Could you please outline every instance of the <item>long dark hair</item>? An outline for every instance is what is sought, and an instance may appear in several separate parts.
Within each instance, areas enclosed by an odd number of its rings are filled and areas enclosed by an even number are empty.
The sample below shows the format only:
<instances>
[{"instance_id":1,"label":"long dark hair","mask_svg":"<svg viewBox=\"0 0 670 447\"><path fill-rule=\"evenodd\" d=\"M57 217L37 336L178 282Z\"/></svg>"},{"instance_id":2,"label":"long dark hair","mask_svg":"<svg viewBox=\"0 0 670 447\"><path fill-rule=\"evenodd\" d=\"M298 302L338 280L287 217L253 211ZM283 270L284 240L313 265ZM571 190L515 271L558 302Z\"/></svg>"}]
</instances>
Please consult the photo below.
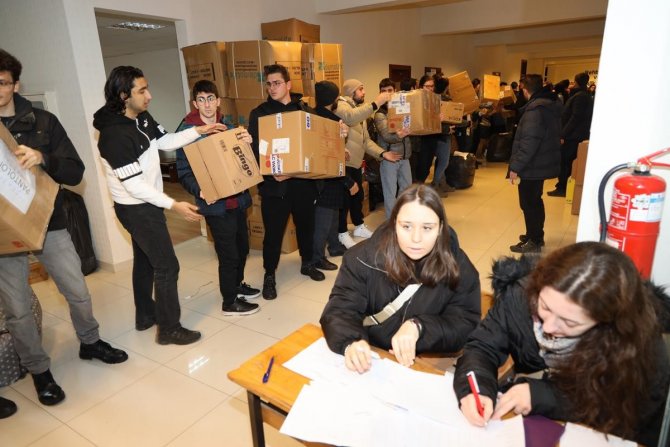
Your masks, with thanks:
<instances>
[{"instance_id":1,"label":"long dark hair","mask_svg":"<svg viewBox=\"0 0 670 447\"><path fill-rule=\"evenodd\" d=\"M144 77L143 72L138 68L131 66L116 66L110 73L104 87L104 91L106 103L105 107L113 113L123 114L125 111L125 100L131 96L131 91L134 85L135 79Z\"/></svg>"},{"instance_id":2,"label":"long dark hair","mask_svg":"<svg viewBox=\"0 0 670 447\"><path fill-rule=\"evenodd\" d=\"M380 226L381 237L377 255L382 259L386 271L393 282L399 285L405 285L418 282L432 287L443 281L453 290L457 285L459 277L458 265L450 249L450 234L445 212L441 199L435 190L425 185L412 185L401 193L397 199L389 219ZM396 229L397 216L401 208L406 204L415 201L431 209L439 217L440 233L433 248L425 258L420 261L422 265L417 273L416 262L409 258L401 249L398 243Z\"/></svg>"},{"instance_id":3,"label":"long dark hair","mask_svg":"<svg viewBox=\"0 0 670 447\"><path fill-rule=\"evenodd\" d=\"M604 244L596 242L582 242L558 249L540 261L532 273L527 288L531 310L536 316L538 296L541 289L547 285L567 295L587 313L597 324L581 336L574 350L551 374L551 378L569 398L572 405L571 411L577 420L604 432L616 432L628 437L632 436L639 419L642 404L649 394L660 332L656 311L655 298L646 286L632 261L622 252Z\"/></svg>"}]
</instances>

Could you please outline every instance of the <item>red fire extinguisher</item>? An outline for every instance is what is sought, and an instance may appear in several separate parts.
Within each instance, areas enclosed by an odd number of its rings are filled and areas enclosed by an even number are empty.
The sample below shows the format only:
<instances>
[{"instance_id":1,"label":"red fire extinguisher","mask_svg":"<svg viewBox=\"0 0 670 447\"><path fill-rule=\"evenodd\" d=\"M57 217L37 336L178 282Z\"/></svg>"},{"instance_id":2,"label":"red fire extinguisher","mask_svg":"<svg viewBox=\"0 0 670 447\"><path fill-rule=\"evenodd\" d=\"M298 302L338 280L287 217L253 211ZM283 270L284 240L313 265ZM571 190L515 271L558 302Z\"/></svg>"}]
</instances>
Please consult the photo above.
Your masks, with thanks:
<instances>
[{"instance_id":1,"label":"red fire extinguisher","mask_svg":"<svg viewBox=\"0 0 670 447\"><path fill-rule=\"evenodd\" d=\"M652 162L652 159L670 152L670 147L641 158L636 162L619 165L610 170L601 181L598 198L601 224L601 231L600 240L625 252L633 261L644 279L650 279L657 238L660 231L660 226L665 196L666 182L662 177L651 174L651 166L657 167L661 166L670 167L670 164ZM631 167L633 171L616 178L614 185L609 220L605 219L604 200L604 190L608 180L615 172Z\"/></svg>"}]
</instances>

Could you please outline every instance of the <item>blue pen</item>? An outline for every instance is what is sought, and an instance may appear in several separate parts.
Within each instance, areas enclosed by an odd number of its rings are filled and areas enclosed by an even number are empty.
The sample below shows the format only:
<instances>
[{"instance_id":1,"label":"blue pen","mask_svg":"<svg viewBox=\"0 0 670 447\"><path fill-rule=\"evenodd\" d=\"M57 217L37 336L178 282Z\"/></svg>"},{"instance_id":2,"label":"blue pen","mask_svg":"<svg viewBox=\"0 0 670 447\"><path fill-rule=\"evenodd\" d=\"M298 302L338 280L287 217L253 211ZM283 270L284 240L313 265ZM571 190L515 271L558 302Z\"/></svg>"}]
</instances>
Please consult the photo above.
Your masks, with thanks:
<instances>
[{"instance_id":1,"label":"blue pen","mask_svg":"<svg viewBox=\"0 0 670 447\"><path fill-rule=\"evenodd\" d=\"M264 373L262 381L263 383L267 383L270 377L271 372L273 365L275 357L273 356L272 356L269 362L266 372Z\"/></svg>"}]
</instances>

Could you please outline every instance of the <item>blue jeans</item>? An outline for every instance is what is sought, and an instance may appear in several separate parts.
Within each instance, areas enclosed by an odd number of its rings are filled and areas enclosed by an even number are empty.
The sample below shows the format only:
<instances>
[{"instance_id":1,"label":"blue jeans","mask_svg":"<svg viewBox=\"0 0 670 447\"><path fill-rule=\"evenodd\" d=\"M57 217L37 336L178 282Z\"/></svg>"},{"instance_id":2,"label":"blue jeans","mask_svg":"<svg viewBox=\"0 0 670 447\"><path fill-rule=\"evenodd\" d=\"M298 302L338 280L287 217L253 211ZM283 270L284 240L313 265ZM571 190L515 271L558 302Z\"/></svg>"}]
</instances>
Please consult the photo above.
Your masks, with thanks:
<instances>
[{"instance_id":1,"label":"blue jeans","mask_svg":"<svg viewBox=\"0 0 670 447\"><path fill-rule=\"evenodd\" d=\"M6 316L6 328L12 336L14 346L23 366L32 374L39 374L45 372L50 366L50 358L43 349L40 335L31 308L32 293L28 281L28 258L26 253L0 256L0 301Z\"/></svg>"},{"instance_id":2,"label":"blue jeans","mask_svg":"<svg viewBox=\"0 0 670 447\"><path fill-rule=\"evenodd\" d=\"M412 184L411 170L409 160L404 159L396 162L391 162L383 159L380 164L380 172L384 199L384 203L386 218L389 218L396 200L397 194L401 192Z\"/></svg>"},{"instance_id":3,"label":"blue jeans","mask_svg":"<svg viewBox=\"0 0 670 447\"><path fill-rule=\"evenodd\" d=\"M114 207L118 219L131 236L134 257L132 278L134 298L136 309L136 322L156 321L160 331L170 331L180 326L180 308L177 285L179 270L179 264L168 232L164 210L151 204L126 205L115 203ZM152 291L155 291L155 303L152 297Z\"/></svg>"},{"instance_id":4,"label":"blue jeans","mask_svg":"<svg viewBox=\"0 0 670 447\"><path fill-rule=\"evenodd\" d=\"M445 171L448 166L451 154L451 139L449 135L446 140L438 139L436 147L436 160L432 186L438 186L445 177Z\"/></svg>"}]
</instances>

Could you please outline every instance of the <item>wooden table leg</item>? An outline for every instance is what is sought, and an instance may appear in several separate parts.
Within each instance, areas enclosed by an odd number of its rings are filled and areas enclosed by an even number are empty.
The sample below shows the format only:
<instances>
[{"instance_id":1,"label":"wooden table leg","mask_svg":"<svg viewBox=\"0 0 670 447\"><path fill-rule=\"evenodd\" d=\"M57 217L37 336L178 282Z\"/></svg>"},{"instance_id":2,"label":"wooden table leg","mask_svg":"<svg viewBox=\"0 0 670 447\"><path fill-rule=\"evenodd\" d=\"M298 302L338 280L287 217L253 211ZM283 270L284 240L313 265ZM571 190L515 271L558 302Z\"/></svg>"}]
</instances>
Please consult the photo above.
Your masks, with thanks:
<instances>
[{"instance_id":1,"label":"wooden table leg","mask_svg":"<svg viewBox=\"0 0 670 447\"><path fill-rule=\"evenodd\" d=\"M265 447L264 431L260 397L247 390L248 405L250 418L252 437L254 447Z\"/></svg>"}]
</instances>

